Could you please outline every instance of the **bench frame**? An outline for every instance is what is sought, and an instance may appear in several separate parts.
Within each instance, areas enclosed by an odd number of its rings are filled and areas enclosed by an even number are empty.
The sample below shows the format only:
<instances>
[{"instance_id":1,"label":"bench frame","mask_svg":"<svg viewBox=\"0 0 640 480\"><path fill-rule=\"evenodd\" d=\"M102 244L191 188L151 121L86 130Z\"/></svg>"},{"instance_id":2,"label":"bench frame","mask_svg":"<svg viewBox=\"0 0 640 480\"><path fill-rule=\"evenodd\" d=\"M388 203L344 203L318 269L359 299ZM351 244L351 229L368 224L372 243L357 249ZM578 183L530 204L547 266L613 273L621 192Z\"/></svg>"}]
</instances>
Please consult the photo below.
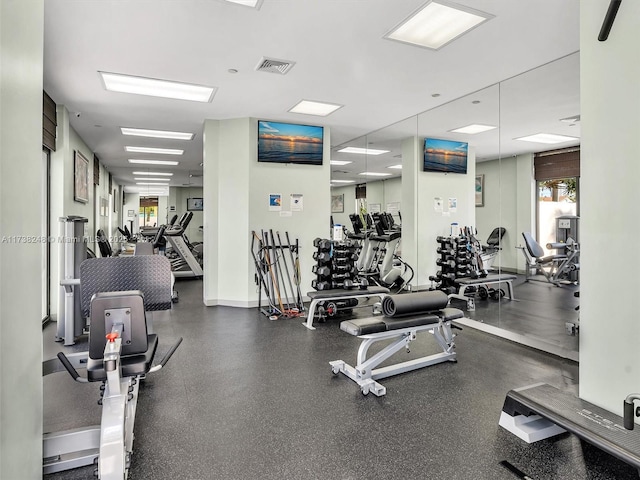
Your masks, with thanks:
<instances>
[{"instance_id":1,"label":"bench frame","mask_svg":"<svg viewBox=\"0 0 640 480\"><path fill-rule=\"evenodd\" d=\"M424 325L358 336L362 341L357 354L357 362L355 367L347 364L342 360L338 360L329 362L334 374L342 373L357 383L365 396L371 391L377 396L386 395L386 388L375 380L396 375L447 361L457 362L455 349L454 338L451 328L451 321L445 321L434 317L434 322ZM439 353L379 368L375 368L404 347L409 351L409 345L416 337L419 331L427 331L433 335L443 351ZM367 359L368 350L375 342L393 340L393 342L377 353Z\"/></svg>"},{"instance_id":2,"label":"bench frame","mask_svg":"<svg viewBox=\"0 0 640 480\"><path fill-rule=\"evenodd\" d=\"M482 278L465 280L464 283L460 283L460 287L457 294L450 294L448 298L454 298L467 302L467 311L475 311L475 302L474 298L465 295L466 290L471 287L479 287L483 286L487 289L489 285L498 285L506 283L508 292L506 298L510 300L517 301L514 296L513 281L516 277L510 275L506 276L509 278L502 278L502 275L498 274L496 279L487 280L487 278Z\"/></svg>"},{"instance_id":3,"label":"bench frame","mask_svg":"<svg viewBox=\"0 0 640 480\"><path fill-rule=\"evenodd\" d=\"M355 290L351 291L345 290L345 292L349 292L349 295L342 294L337 296L335 295L327 294L327 296L318 295L313 298L308 309L306 320L301 324L310 330L317 330L313 325L313 321L317 306L319 302L337 300L353 299L373 297L378 297L381 301L389 295L389 291L383 292L373 293L367 290Z\"/></svg>"}]
</instances>

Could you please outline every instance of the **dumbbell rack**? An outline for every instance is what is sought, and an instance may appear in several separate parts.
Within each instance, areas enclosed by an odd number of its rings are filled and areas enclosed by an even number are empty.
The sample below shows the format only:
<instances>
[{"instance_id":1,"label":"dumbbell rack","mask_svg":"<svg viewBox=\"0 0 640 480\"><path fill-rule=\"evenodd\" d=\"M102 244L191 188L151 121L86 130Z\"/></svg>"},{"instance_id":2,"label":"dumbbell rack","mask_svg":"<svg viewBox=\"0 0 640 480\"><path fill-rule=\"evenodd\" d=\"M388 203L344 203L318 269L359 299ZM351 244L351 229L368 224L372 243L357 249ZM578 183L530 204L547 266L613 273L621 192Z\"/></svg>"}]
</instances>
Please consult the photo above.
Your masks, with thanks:
<instances>
[{"instance_id":1,"label":"dumbbell rack","mask_svg":"<svg viewBox=\"0 0 640 480\"><path fill-rule=\"evenodd\" d=\"M474 270L472 266L473 262L473 254L468 247L468 238L463 235L458 236L438 236L436 240L438 244L437 252L440 256L435 262L440 268L434 276L430 276L429 279L434 282L438 282L437 289L441 290L448 294L455 294L458 289L457 279L464 277L468 277L473 276Z\"/></svg>"},{"instance_id":2,"label":"dumbbell rack","mask_svg":"<svg viewBox=\"0 0 640 480\"><path fill-rule=\"evenodd\" d=\"M356 265L358 257L358 251L360 247L357 242L351 240L341 241L334 241L327 239L316 238L313 243L316 249L312 257L317 263L311 268L316 277L312 282L312 288L318 291L324 291L338 289L350 290L356 288L366 289L368 285L367 279L358 277ZM357 298L344 298L318 303L318 312L321 319L326 315L333 316L339 313L350 313L359 303Z\"/></svg>"},{"instance_id":3,"label":"dumbbell rack","mask_svg":"<svg viewBox=\"0 0 640 480\"><path fill-rule=\"evenodd\" d=\"M337 242L327 239L315 238L314 243L316 250L313 254L313 258L317 263L311 268L316 277L312 282L312 287L316 290L320 291L332 289L350 289L361 285L362 281L357 279L356 266L358 245L350 240Z\"/></svg>"}]
</instances>

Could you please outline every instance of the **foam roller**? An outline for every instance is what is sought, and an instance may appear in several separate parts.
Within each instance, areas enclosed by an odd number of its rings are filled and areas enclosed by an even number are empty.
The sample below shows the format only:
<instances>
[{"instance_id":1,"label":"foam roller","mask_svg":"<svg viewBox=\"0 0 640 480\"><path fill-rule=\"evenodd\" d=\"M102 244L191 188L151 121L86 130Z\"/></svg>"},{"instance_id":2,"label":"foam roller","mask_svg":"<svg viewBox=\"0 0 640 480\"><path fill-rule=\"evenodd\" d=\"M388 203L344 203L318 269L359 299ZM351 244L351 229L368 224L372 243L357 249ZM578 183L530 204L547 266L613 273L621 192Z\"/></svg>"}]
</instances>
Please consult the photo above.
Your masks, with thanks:
<instances>
[{"instance_id":1,"label":"foam roller","mask_svg":"<svg viewBox=\"0 0 640 480\"><path fill-rule=\"evenodd\" d=\"M429 291L387 296L382 301L382 310L384 315L388 317L397 317L409 315L413 315L435 311L446 307L449 301L447 294L439 290Z\"/></svg>"}]
</instances>

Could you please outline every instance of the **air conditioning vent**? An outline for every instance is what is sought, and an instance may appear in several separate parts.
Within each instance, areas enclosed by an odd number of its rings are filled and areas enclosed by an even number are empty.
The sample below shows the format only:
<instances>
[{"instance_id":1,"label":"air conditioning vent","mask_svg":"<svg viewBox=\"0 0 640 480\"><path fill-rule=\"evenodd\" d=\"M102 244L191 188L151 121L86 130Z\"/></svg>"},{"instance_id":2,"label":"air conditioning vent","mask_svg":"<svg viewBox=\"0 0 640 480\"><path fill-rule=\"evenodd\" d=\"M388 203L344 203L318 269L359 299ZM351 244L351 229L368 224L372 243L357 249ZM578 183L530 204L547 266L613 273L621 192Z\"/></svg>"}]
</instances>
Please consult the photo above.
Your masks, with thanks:
<instances>
[{"instance_id":1,"label":"air conditioning vent","mask_svg":"<svg viewBox=\"0 0 640 480\"><path fill-rule=\"evenodd\" d=\"M281 60L263 57L255 68L258 71L273 73L283 75L287 73L295 64L295 62L285 60Z\"/></svg>"}]
</instances>

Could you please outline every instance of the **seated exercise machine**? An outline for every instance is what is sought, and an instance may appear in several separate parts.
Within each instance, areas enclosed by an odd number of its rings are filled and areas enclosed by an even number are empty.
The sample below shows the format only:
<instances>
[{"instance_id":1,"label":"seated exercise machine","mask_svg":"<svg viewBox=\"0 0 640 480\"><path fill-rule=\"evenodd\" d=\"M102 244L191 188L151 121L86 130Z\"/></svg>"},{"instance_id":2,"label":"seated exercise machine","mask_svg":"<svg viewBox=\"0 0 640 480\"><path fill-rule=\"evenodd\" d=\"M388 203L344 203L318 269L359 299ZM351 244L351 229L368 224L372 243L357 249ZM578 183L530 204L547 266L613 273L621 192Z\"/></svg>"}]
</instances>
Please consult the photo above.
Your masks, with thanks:
<instances>
[{"instance_id":1,"label":"seated exercise machine","mask_svg":"<svg viewBox=\"0 0 640 480\"><path fill-rule=\"evenodd\" d=\"M333 374L342 373L357 383L365 396L371 391L377 396L386 395L386 388L376 380L448 361L457 362L452 328L459 328L450 322L463 317L463 312L458 309L447 307L449 300L443 291L427 291L388 296L382 302L383 316L341 321L340 329L363 340L357 353L357 362L355 366L348 365L342 359L330 362ZM417 336L417 332L427 331L432 334L443 351L420 358L378 368L380 364L384 362L401 349L406 348L409 352L409 345ZM382 341L392 341L379 352L367 358L368 349L374 344Z\"/></svg>"},{"instance_id":2,"label":"seated exercise machine","mask_svg":"<svg viewBox=\"0 0 640 480\"><path fill-rule=\"evenodd\" d=\"M491 270L494 261L501 249L501 242L506 232L505 227L495 227L492 231L487 240L486 245L482 245L480 254L483 266L485 270Z\"/></svg>"},{"instance_id":3,"label":"seated exercise machine","mask_svg":"<svg viewBox=\"0 0 640 480\"><path fill-rule=\"evenodd\" d=\"M526 281L533 280L539 280L532 277L538 274L542 274L547 281L557 286L574 282L566 279L570 274L580 269L579 260L579 253L580 249L578 243L569 238L566 243L551 243L547 244L547 249L560 250L566 252L564 253L545 256L542 248L535 240L530 232L522 232L526 247L522 248L525 257L526 265Z\"/></svg>"},{"instance_id":4,"label":"seated exercise machine","mask_svg":"<svg viewBox=\"0 0 640 480\"><path fill-rule=\"evenodd\" d=\"M82 287L82 309L84 314L90 316L89 351L67 356L60 351L57 359L77 382L104 382L101 391L102 418L101 425L61 432L43 434L43 473L47 474L93 464L97 460L97 477L102 480L125 480L127 476L133 451L134 425L140 382L148 374L161 370L181 343L181 337L171 348L158 365L151 366L158 344L158 335L148 333L146 311L171 309L171 273L168 260L164 256L142 256L89 259L81 264L80 278ZM86 367L87 376L82 378L75 368ZM54 367L43 365L45 373L56 371Z\"/></svg>"},{"instance_id":5,"label":"seated exercise machine","mask_svg":"<svg viewBox=\"0 0 640 480\"><path fill-rule=\"evenodd\" d=\"M634 401L640 399L640 395L634 394L627 396L623 403L625 417L621 417L593 404L547 384L542 383L511 390L507 394L499 421L499 425L528 443L539 441L568 431L594 446L635 467L640 469L640 431L633 431L634 421Z\"/></svg>"}]
</instances>

